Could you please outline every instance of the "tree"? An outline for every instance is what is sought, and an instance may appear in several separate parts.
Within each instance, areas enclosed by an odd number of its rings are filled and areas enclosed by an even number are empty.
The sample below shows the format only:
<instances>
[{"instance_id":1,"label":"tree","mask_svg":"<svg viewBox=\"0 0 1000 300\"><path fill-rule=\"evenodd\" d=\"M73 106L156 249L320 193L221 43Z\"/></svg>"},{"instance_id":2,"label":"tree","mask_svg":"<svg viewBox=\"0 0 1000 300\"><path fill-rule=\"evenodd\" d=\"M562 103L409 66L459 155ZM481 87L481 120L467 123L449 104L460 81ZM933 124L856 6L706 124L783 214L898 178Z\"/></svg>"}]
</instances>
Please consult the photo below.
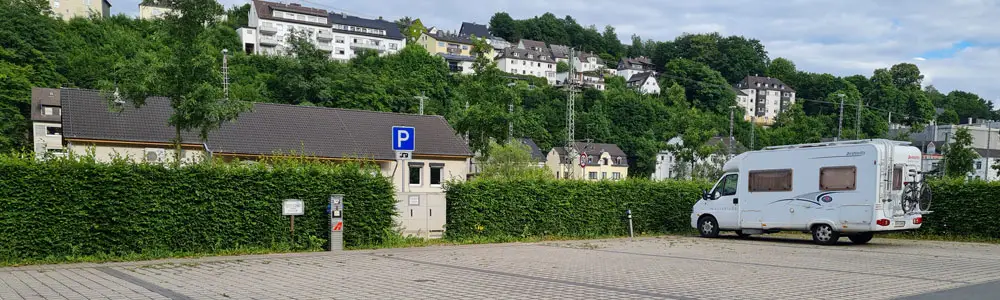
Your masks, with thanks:
<instances>
[{"instance_id":1,"label":"tree","mask_svg":"<svg viewBox=\"0 0 1000 300\"><path fill-rule=\"evenodd\" d=\"M915 65L910 63L901 63L892 66L889 71L893 80L893 83L897 89L904 90L919 90L921 86L921 83L924 77L920 72L919 68Z\"/></svg>"},{"instance_id":2,"label":"tree","mask_svg":"<svg viewBox=\"0 0 1000 300\"><path fill-rule=\"evenodd\" d=\"M397 19L394 23L396 24L400 31L405 33L410 26L413 22L414 18L407 16Z\"/></svg>"},{"instance_id":3,"label":"tree","mask_svg":"<svg viewBox=\"0 0 1000 300\"><path fill-rule=\"evenodd\" d=\"M630 57L634 58L636 57L645 56L646 49L640 36L633 34L631 38L632 42L631 46L628 48L627 52L626 57Z\"/></svg>"},{"instance_id":4,"label":"tree","mask_svg":"<svg viewBox=\"0 0 1000 300\"><path fill-rule=\"evenodd\" d=\"M958 124L960 120L959 116L954 110L950 109L946 109L942 114L937 117L937 124Z\"/></svg>"},{"instance_id":5,"label":"tree","mask_svg":"<svg viewBox=\"0 0 1000 300\"><path fill-rule=\"evenodd\" d=\"M759 40L753 39L748 39L741 36L730 36L718 40L718 48L723 56L723 61L719 62L709 62L708 64L714 69L719 71L728 82L736 82L748 75L765 73L769 59L763 45Z\"/></svg>"},{"instance_id":6,"label":"tree","mask_svg":"<svg viewBox=\"0 0 1000 300\"><path fill-rule=\"evenodd\" d=\"M968 129L964 127L960 127L955 134L953 142L947 145L944 155L946 175L952 177L964 177L968 174L974 171L973 163L977 155L971 147L972 143L972 137Z\"/></svg>"},{"instance_id":7,"label":"tree","mask_svg":"<svg viewBox=\"0 0 1000 300\"><path fill-rule=\"evenodd\" d=\"M769 63L765 72L766 76L778 79L784 82L789 83L791 78L798 72L795 65L792 61L781 57L779 57L774 59Z\"/></svg>"},{"instance_id":8,"label":"tree","mask_svg":"<svg viewBox=\"0 0 1000 300\"><path fill-rule=\"evenodd\" d=\"M957 90L949 93L947 95L943 101L947 104L941 107L953 109L957 114L959 119L962 120L969 118L982 118L980 119L990 118L993 108L992 103L983 99L976 94Z\"/></svg>"},{"instance_id":9,"label":"tree","mask_svg":"<svg viewBox=\"0 0 1000 300\"><path fill-rule=\"evenodd\" d=\"M173 113L168 122L175 128L176 161L180 161L182 137L182 131L197 130L202 140L207 140L208 133L225 122L235 119L238 114L250 108L250 104L233 98L226 98L221 87L222 79L219 66L221 51L211 45L208 27L215 25L217 15L223 12L222 7L215 0L175 0L172 5L177 13L166 15L163 21L164 37L169 48L169 55L161 61L155 58L140 57L117 72L116 82L105 81L102 85L107 93L117 95L136 106L142 106L153 90L162 90L164 96L169 98ZM241 91L233 93L238 95Z\"/></svg>"},{"instance_id":10,"label":"tree","mask_svg":"<svg viewBox=\"0 0 1000 300\"><path fill-rule=\"evenodd\" d=\"M501 144L494 141L490 141L488 149L483 156L484 160L482 161L480 171L476 178L509 180L514 179L550 179L554 175L545 167L539 167L537 162L533 159L530 152L530 148L519 140L512 140Z\"/></svg>"},{"instance_id":11,"label":"tree","mask_svg":"<svg viewBox=\"0 0 1000 300\"><path fill-rule=\"evenodd\" d=\"M557 68L556 69L558 73L567 72L569 71L569 66L566 62L562 61L558 61L556 66Z\"/></svg>"},{"instance_id":12,"label":"tree","mask_svg":"<svg viewBox=\"0 0 1000 300\"><path fill-rule=\"evenodd\" d=\"M493 36L502 38L508 41L515 42L521 39L521 36L518 31L517 24L506 12L498 12L490 19L489 26L490 31Z\"/></svg>"},{"instance_id":13,"label":"tree","mask_svg":"<svg viewBox=\"0 0 1000 300\"><path fill-rule=\"evenodd\" d=\"M708 110L717 113L724 113L728 114L729 106L735 105L735 94L721 74L704 64L682 58L669 61L664 72L665 83L670 84L676 83L684 87L686 92L686 99L692 102L693 106L704 110Z\"/></svg>"},{"instance_id":14,"label":"tree","mask_svg":"<svg viewBox=\"0 0 1000 300\"><path fill-rule=\"evenodd\" d=\"M405 35L407 39L407 43L415 43L422 33L426 32L427 30L419 19L415 19L405 30Z\"/></svg>"},{"instance_id":15,"label":"tree","mask_svg":"<svg viewBox=\"0 0 1000 300\"><path fill-rule=\"evenodd\" d=\"M616 57L621 55L621 41L619 40L614 27L610 25L606 25L602 36L605 46L606 52L611 55Z\"/></svg>"}]
</instances>

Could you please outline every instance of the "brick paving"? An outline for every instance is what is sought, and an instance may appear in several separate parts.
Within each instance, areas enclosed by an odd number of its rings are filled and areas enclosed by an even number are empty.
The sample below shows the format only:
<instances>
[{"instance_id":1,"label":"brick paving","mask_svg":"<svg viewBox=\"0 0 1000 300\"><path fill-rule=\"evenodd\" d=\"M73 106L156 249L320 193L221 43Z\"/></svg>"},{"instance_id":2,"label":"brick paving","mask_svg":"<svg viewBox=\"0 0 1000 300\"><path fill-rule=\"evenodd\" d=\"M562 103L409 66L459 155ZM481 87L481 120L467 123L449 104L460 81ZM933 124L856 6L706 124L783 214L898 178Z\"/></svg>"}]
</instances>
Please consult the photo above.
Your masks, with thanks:
<instances>
[{"instance_id":1,"label":"brick paving","mask_svg":"<svg viewBox=\"0 0 1000 300\"><path fill-rule=\"evenodd\" d=\"M167 260L133 263L50 265L0 269L0 299L440 299L449 298L476 299L891 299L986 283L1000 280L1000 245L874 239L871 245L814 246L803 240L767 237L747 240L731 238L709 239L682 237L512 244L438 247L360 251Z\"/></svg>"}]
</instances>

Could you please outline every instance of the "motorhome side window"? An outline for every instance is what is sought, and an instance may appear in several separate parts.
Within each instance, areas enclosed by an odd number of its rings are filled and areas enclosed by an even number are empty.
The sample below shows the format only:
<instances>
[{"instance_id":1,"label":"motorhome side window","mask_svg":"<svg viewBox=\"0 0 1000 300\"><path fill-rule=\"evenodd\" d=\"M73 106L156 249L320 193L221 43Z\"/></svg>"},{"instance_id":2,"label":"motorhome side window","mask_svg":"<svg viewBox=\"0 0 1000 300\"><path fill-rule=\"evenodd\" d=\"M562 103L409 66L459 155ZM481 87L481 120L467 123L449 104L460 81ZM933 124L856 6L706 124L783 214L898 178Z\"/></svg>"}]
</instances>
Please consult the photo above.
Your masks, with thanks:
<instances>
[{"instance_id":1,"label":"motorhome side window","mask_svg":"<svg viewBox=\"0 0 1000 300\"><path fill-rule=\"evenodd\" d=\"M783 169L781 170L770 170L750 171L748 185L750 192L769 192L792 191L792 169Z\"/></svg>"},{"instance_id":2,"label":"motorhome side window","mask_svg":"<svg viewBox=\"0 0 1000 300\"><path fill-rule=\"evenodd\" d=\"M713 192L716 192L720 194L720 196L728 196L735 195L737 191L738 178L737 174L729 174L721 180L716 188Z\"/></svg>"},{"instance_id":3,"label":"motorhome side window","mask_svg":"<svg viewBox=\"0 0 1000 300\"><path fill-rule=\"evenodd\" d=\"M821 191L830 191L855 190L856 186L856 174L857 168L854 166L839 166L835 167L825 167L820 169L820 176L819 183Z\"/></svg>"},{"instance_id":4,"label":"motorhome side window","mask_svg":"<svg viewBox=\"0 0 1000 300\"><path fill-rule=\"evenodd\" d=\"M894 168L893 173L893 190L902 190L903 182L903 172L902 168Z\"/></svg>"}]
</instances>

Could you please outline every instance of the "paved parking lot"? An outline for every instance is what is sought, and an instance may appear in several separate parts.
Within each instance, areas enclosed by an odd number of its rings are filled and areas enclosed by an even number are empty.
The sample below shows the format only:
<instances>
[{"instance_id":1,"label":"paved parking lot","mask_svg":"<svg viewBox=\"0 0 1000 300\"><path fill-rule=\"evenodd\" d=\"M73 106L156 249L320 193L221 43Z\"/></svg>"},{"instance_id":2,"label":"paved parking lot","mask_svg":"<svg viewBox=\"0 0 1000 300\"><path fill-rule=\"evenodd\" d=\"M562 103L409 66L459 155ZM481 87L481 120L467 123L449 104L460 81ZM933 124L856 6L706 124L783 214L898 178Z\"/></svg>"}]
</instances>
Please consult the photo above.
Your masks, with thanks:
<instances>
[{"instance_id":1,"label":"paved parking lot","mask_svg":"<svg viewBox=\"0 0 1000 300\"><path fill-rule=\"evenodd\" d=\"M1000 248L993 245L875 239L871 245L814 246L803 240L781 238L737 239L733 238L707 239L684 237L661 237L636 239L445 247L213 258L135 263L58 265L0 269L0 299L441 299L445 298L486 299L889 299L912 296L916 299L969 299L1000 294Z\"/></svg>"}]
</instances>

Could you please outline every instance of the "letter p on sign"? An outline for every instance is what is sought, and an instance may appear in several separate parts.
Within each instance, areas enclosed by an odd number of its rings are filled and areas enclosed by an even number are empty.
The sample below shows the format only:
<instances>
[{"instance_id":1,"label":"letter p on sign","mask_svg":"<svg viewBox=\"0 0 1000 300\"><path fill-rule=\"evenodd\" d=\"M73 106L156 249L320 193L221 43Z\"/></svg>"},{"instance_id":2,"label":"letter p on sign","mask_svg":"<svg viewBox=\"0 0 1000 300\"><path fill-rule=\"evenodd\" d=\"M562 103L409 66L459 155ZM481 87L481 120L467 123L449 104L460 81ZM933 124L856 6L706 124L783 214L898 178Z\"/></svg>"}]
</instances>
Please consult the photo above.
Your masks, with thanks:
<instances>
[{"instance_id":1,"label":"letter p on sign","mask_svg":"<svg viewBox=\"0 0 1000 300\"><path fill-rule=\"evenodd\" d=\"M413 127L395 126L392 129L392 149L395 151L414 151L415 147L415 130Z\"/></svg>"}]
</instances>

